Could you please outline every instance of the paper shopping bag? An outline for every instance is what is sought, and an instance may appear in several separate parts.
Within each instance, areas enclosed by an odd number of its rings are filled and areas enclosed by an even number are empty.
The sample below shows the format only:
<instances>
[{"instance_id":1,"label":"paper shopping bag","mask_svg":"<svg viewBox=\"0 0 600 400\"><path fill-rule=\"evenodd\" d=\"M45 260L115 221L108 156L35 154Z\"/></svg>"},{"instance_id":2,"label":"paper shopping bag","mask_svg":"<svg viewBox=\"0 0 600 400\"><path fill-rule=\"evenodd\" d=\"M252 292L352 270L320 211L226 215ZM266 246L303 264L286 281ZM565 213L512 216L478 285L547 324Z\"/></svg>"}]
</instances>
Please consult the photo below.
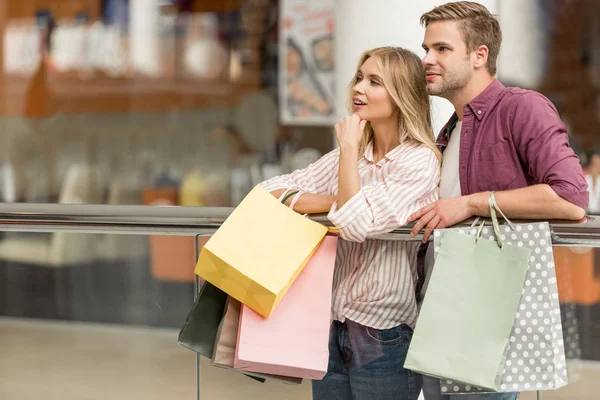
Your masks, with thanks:
<instances>
[{"instance_id":1,"label":"paper shopping bag","mask_svg":"<svg viewBox=\"0 0 600 400\"><path fill-rule=\"evenodd\" d=\"M184 325L179 334L178 341L179 344L208 358L212 357L214 344L218 328L224 312L227 299L227 294L222 291L208 282L204 282L200 292L194 305L187 317Z\"/></svg>"},{"instance_id":2,"label":"paper shopping bag","mask_svg":"<svg viewBox=\"0 0 600 400\"><path fill-rule=\"evenodd\" d=\"M263 316L268 317L277 306L327 232L326 227L300 215L279 202L275 197L260 187L255 187L232 213L202 249L196 266L195 273Z\"/></svg>"},{"instance_id":3,"label":"paper shopping bag","mask_svg":"<svg viewBox=\"0 0 600 400\"><path fill-rule=\"evenodd\" d=\"M508 345L523 287L531 253L530 249L508 244L500 246L493 240L449 231L444 234L425 297L405 362L405 368L427 375L452 380L495 391L500 389L500 376L507 354Z\"/></svg>"},{"instance_id":4,"label":"paper shopping bag","mask_svg":"<svg viewBox=\"0 0 600 400\"><path fill-rule=\"evenodd\" d=\"M212 366L233 369L235 352L237 341L241 308L241 303L233 298L229 297L226 308L225 314L219 327L214 347L214 352L211 361ZM302 383L302 379L277 375L261 374L246 372L245 374L256 379L262 379L263 382L266 378L272 380L279 381L288 384L296 385Z\"/></svg>"},{"instance_id":5,"label":"paper shopping bag","mask_svg":"<svg viewBox=\"0 0 600 400\"><path fill-rule=\"evenodd\" d=\"M246 306L242 306L237 346L235 355L234 368L240 370L268 374L275 374L317 380L322 379L327 371L329 355L328 348L333 275L338 237L331 235L327 235L286 295L279 306L267 320Z\"/></svg>"},{"instance_id":6,"label":"paper shopping bag","mask_svg":"<svg viewBox=\"0 0 600 400\"><path fill-rule=\"evenodd\" d=\"M528 269L517 313L510 336L506 360L501 371L499 392L514 392L550 390L565 386L568 382L560 307L550 228L547 222L514 224L514 231L508 226L499 226L504 243L531 249ZM484 389L448 380L442 380L440 387L442 394L463 394L486 391ZM446 232L455 232L461 234L469 233L467 229L449 229L436 232L434 239L435 248L439 249ZM495 240L494 230L485 228L482 236Z\"/></svg>"}]
</instances>

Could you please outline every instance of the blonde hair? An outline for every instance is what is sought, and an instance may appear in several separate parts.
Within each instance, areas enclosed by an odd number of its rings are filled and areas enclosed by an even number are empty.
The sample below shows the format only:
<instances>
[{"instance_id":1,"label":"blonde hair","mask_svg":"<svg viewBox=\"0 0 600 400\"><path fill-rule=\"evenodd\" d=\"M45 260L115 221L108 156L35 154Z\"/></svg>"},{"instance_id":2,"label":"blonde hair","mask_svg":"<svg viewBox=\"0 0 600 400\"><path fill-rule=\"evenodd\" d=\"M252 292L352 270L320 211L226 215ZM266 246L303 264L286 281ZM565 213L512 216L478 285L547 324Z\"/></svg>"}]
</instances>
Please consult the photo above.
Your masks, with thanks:
<instances>
[{"instance_id":1,"label":"blonde hair","mask_svg":"<svg viewBox=\"0 0 600 400\"><path fill-rule=\"evenodd\" d=\"M414 52L398 47L379 47L366 52L362 55L358 64L357 72L367 59L372 58L376 61L380 70L383 84L397 108L398 129L398 139L401 144L406 143L421 144L431 149L441 161L441 153L435 141L431 121L429 96L426 90L426 81L420 58ZM359 151L361 155L375 135L371 124L367 123L364 130ZM349 84L348 107L352 111L353 87L358 83L358 72Z\"/></svg>"},{"instance_id":2,"label":"blonde hair","mask_svg":"<svg viewBox=\"0 0 600 400\"><path fill-rule=\"evenodd\" d=\"M488 71L492 76L496 74L496 65L502 41L502 32L497 18L484 6L478 3L467 1L461 1L448 3L437 7L422 15L420 19L421 25L427 26L433 22L454 20L460 22L459 28L462 34L468 53L474 51L478 46L485 45L488 49L488 58L486 66Z\"/></svg>"}]
</instances>

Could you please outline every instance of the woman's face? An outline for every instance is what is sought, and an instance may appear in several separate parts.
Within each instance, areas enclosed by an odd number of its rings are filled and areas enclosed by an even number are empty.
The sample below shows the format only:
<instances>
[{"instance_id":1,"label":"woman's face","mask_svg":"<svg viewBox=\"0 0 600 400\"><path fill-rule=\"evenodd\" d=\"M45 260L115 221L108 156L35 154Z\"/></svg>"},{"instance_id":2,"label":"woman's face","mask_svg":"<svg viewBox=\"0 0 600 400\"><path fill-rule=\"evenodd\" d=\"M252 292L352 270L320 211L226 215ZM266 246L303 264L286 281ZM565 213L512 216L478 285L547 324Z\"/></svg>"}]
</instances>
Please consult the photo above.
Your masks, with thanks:
<instances>
[{"instance_id":1,"label":"woman's face","mask_svg":"<svg viewBox=\"0 0 600 400\"><path fill-rule=\"evenodd\" d=\"M370 56L362 65L357 72L356 79L356 83L353 88L353 112L358 115L361 119L373 122L388 119L394 116L396 108L388 92L384 86L381 72L375 59Z\"/></svg>"}]
</instances>

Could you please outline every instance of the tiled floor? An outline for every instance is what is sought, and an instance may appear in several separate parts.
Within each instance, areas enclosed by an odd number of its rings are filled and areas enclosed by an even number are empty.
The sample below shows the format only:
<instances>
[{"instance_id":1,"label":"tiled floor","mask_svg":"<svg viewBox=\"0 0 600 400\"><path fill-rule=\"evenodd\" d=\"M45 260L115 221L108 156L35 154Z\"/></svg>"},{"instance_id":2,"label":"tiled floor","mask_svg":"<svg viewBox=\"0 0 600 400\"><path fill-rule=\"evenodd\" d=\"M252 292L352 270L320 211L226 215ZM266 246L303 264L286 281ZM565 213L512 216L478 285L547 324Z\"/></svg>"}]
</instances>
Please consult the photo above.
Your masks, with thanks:
<instances>
[{"instance_id":1,"label":"tiled floor","mask_svg":"<svg viewBox=\"0 0 600 400\"><path fill-rule=\"evenodd\" d=\"M178 331L169 329L151 329L122 326L12 319L0 317L0 400L14 400L45 399L52 400L116 400L195 399L195 358L193 354L176 343ZM201 368L201 399L206 400L260 399L307 400L311 398L309 381L299 386L291 386L270 382L259 384L235 372L212 367L204 361ZM578 375L569 386L554 392L544 392L543 400L561 400L565 399L590 400L600 398L600 363L582 363L573 370ZM521 396L521 400L535 400L535 393L527 393Z\"/></svg>"}]
</instances>

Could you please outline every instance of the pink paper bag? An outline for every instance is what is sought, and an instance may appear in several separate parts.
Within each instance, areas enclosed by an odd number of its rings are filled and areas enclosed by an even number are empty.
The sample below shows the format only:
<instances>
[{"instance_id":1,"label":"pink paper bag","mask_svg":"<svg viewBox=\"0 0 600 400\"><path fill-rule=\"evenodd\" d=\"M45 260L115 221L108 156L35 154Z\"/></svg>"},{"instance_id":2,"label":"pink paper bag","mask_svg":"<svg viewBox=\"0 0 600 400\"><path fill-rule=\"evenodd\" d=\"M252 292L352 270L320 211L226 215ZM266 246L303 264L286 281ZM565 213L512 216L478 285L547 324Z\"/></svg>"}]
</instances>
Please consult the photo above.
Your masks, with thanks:
<instances>
[{"instance_id":1,"label":"pink paper bag","mask_svg":"<svg viewBox=\"0 0 600 400\"><path fill-rule=\"evenodd\" d=\"M240 302L233 298L229 297L228 300L225 313L218 330L211 362L213 366L225 368L233 368L235 356L235 349L237 344L237 340L241 310L241 306ZM244 374L255 377L277 381L292 385L297 385L303 383L301 378L290 377L268 374L262 374L245 371Z\"/></svg>"},{"instance_id":2,"label":"pink paper bag","mask_svg":"<svg viewBox=\"0 0 600 400\"><path fill-rule=\"evenodd\" d=\"M234 366L237 370L319 380L323 378L327 371L329 356L328 348L333 275L338 237L328 234L284 297L277 309L266 319L246 306L242 306Z\"/></svg>"}]
</instances>

